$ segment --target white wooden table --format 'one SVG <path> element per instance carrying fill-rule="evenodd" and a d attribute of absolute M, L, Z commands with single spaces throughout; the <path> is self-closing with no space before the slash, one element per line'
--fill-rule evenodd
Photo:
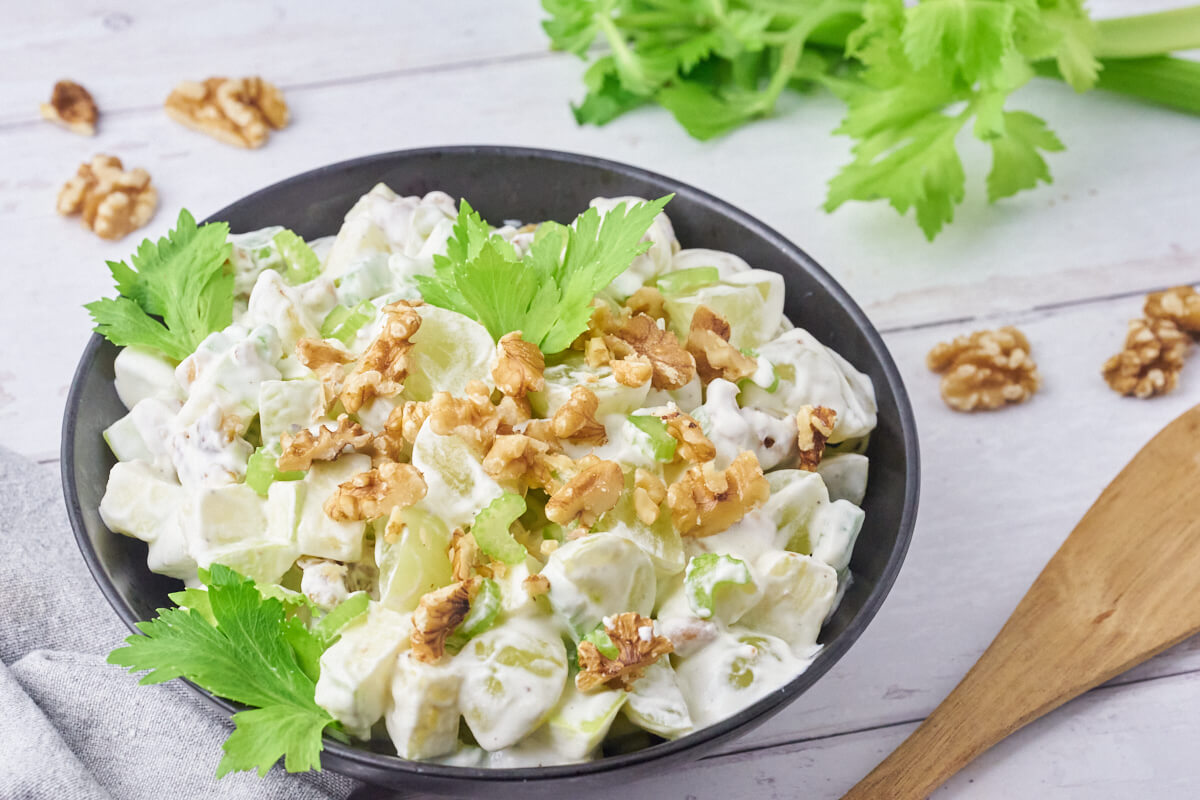
<path fill-rule="evenodd" d="M 850 206 L 829 217 L 819 210 L 826 182 L 847 156 L 847 142 L 830 136 L 841 110 L 832 97 L 789 98 L 779 116 L 709 144 L 692 141 L 660 110 L 639 110 L 605 129 L 575 127 L 566 103 L 581 92 L 579 61 L 547 50 L 535 5 L 488 2 L 348 4 L 309 2 L 169 4 L 140 0 L 117 10 L 95 4 L 10 3 L 0 38 L 0 224 L 3 285 L 0 296 L 0 444 L 46 463 L 56 459 L 61 411 L 70 378 L 90 326 L 81 304 L 111 291 L 103 259 L 126 257 L 142 234 L 107 244 L 52 211 L 57 187 L 93 152 L 108 152 L 149 170 L 161 192 L 162 207 L 145 235 L 160 235 L 184 204 L 200 217 L 255 189 L 311 167 L 378 151 L 443 144 L 494 143 L 552 147 L 627 161 L 692 183 L 745 208 L 799 243 L 850 290 L 882 331 L 903 373 L 918 416 L 924 469 L 920 519 L 907 563 L 881 612 L 854 649 L 809 692 L 769 723 L 688 769 L 621 790 L 624 796 L 649 798 L 838 797 L 902 740 L 950 689 L 981 652 L 1043 564 L 1108 480 L 1157 429 L 1200 399 L 1200 364 L 1189 367 L 1176 394 L 1146 402 L 1119 398 L 1097 375 L 1148 290 L 1200 279 L 1200 120 L 1098 93 L 1080 99 L 1063 85 L 1039 81 L 1021 92 L 1016 103 L 1047 118 L 1069 148 L 1051 159 L 1055 185 L 985 208 L 982 147 L 967 147 L 971 197 L 947 232 L 931 246 L 911 223 L 879 204 Z M 1194 798 L 1200 790 L 1200 643 L 1191 640 L 1027 728 L 980 759 L 940 792 L 938 797 Z M 1027 331 L 1046 385 L 1031 403 L 995 415 L 959 416 L 944 408 L 922 358 L 932 343 L 978 327 L 1011 323 Z M 171 123 L 159 107 L 176 80 L 260 73 L 284 87 L 295 121 L 260 151 L 236 150 Z M 96 139 L 78 138 L 38 120 L 37 107 L 59 77 L 73 77 L 92 90 L 104 114 Z M 1098 16 L 1143 10 L 1137 0 L 1094 1 Z"/>

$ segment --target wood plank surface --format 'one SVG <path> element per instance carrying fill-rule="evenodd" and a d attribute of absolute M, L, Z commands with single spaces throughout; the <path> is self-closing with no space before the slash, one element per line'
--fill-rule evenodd
<path fill-rule="evenodd" d="M 141 236 L 162 234 L 182 205 L 202 216 L 268 183 L 316 166 L 373 152 L 437 144 L 492 143 L 552 147 L 622 160 L 690 182 L 748 210 L 799 243 L 843 283 L 884 331 L 916 406 L 924 468 L 922 508 L 911 553 L 892 594 L 863 638 L 811 691 L 772 721 L 694 768 L 638 787 L 629 797 L 836 797 L 863 775 L 942 699 L 986 646 L 1034 577 L 1099 491 L 1152 433 L 1200 398 L 1200 366 L 1191 363 L 1176 394 L 1144 403 L 1116 397 L 1097 376 L 1101 362 L 1116 350 L 1145 290 L 1200 279 L 1199 129 L 1196 120 L 1108 95 L 1077 96 L 1061 85 L 1036 81 L 1012 105 L 1044 115 L 1069 148 L 1050 158 L 1056 184 L 988 208 L 982 201 L 985 152 L 966 146 L 970 197 L 945 235 L 930 246 L 912 223 L 879 204 L 850 206 L 831 216 L 819 211 L 825 184 L 847 157 L 847 142 L 831 136 L 842 108 L 830 97 L 788 97 L 777 116 L 709 144 L 692 141 L 663 110 L 643 109 L 603 129 L 576 127 L 566 103 L 581 92 L 579 59 L 546 52 L 535 3 L 394 3 L 337 11 L 317 2 L 251 4 L 222 1 L 191 9 L 141 1 L 114 6 L 76 1 L 65 15 L 57 5 L 25 3 L 9 12 L 0 46 L 0 221 L 8 289 L 0 294 L 0 445 L 49 462 L 55 458 L 65 389 L 90 327 L 80 305 L 111 290 L 103 259 L 126 257 Z M 989 753 L 938 795 L 949 797 L 1187 797 L 1200 769 L 1191 754 L 1200 742 L 1200 725 L 1189 712 L 1200 698 L 1200 643 L 1193 639 L 1029 728 Z M 943 407 L 923 356 L 935 342 L 977 327 L 1016 323 L 1029 335 L 1046 385 L 1030 404 L 992 415 L 960 416 Z M 169 122 L 158 106 L 177 78 L 256 72 L 284 85 L 296 121 L 259 152 L 229 148 Z M 110 152 L 152 173 L 163 203 L 152 226 L 120 243 L 106 243 L 52 212 L 56 190 L 78 164 L 96 152 Z M 96 139 L 80 139 L 36 120 L 36 108 L 56 78 L 69 75 L 91 87 L 107 116 Z M 1092 4 L 1100 14 L 1133 13 L 1146 4 L 1126 0 Z"/>

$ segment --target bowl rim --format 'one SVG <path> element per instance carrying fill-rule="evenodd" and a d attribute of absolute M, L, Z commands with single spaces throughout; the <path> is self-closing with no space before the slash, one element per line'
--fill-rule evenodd
<path fill-rule="evenodd" d="M 456 766 L 411 760 L 348 745 L 323 737 L 324 751 L 338 761 L 399 776 L 406 773 L 450 781 L 483 781 L 513 783 L 544 782 L 593 775 L 675 757 L 694 749 L 702 752 L 741 731 L 746 732 L 790 704 L 826 673 L 863 634 L 892 588 L 911 541 L 919 501 L 920 467 L 916 422 L 900 373 L 878 331 L 842 286 L 805 251 L 765 223 L 720 198 L 674 178 L 617 161 L 566 151 L 502 145 L 456 145 L 403 149 L 362 156 L 318 167 L 289 177 L 248 194 L 206 217 L 204 222 L 220 221 L 232 206 L 250 202 L 281 189 L 366 164 L 440 155 L 528 158 L 600 168 L 624 177 L 661 183 L 752 230 L 807 271 L 842 306 L 865 337 L 894 398 L 905 455 L 906 488 L 894 546 L 874 588 L 845 629 L 832 642 L 825 644 L 803 673 L 729 717 L 674 740 L 665 741 L 634 751 L 583 762 L 550 766 L 502 768 Z M 124 601 L 108 575 L 87 534 L 75 478 L 75 428 L 83 397 L 84 379 L 105 339 L 93 332 L 74 373 L 65 406 L 60 453 L 60 463 L 68 517 L 83 558 L 106 600 L 133 634 L 140 619 Z M 184 679 L 189 687 L 229 714 L 237 712 L 239 707 Z"/>

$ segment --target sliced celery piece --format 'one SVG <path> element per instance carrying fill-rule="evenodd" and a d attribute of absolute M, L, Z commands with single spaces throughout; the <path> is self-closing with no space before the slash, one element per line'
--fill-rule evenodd
<path fill-rule="evenodd" d="M 659 462 L 670 462 L 674 459 L 678 442 L 669 432 L 666 424 L 660 417 L 653 415 L 629 415 L 627 420 L 650 438 L 652 456 Z"/>
<path fill-rule="evenodd" d="M 490 503 L 477 514 L 471 531 L 481 551 L 490 557 L 512 565 L 524 562 L 527 554 L 525 548 L 514 539 L 508 528 L 526 509 L 525 499 L 519 495 L 511 492 L 505 492 Z"/>
<path fill-rule="evenodd" d="M 619 655 L 618 649 L 612 641 L 602 624 L 591 631 L 582 637 L 581 642 L 589 642 L 596 646 L 598 651 L 608 659 L 616 659 Z"/>
<path fill-rule="evenodd" d="M 266 446 L 260 446 L 248 459 L 245 477 L 245 483 L 261 496 L 267 497 L 269 485 L 276 481 L 292 481 L 302 479 L 305 475 L 304 471 L 289 471 L 285 472 L 278 470 L 276 462 L 278 455 Z"/>
<path fill-rule="evenodd" d="M 352 310 L 340 304 L 335 306 L 327 315 L 321 326 L 320 331 L 322 337 L 337 339 L 347 346 L 351 343 L 358 332 L 373 316 L 375 312 L 374 306 L 369 301 L 364 301 Z"/>
<path fill-rule="evenodd" d="M 320 273 L 320 261 L 311 248 L 306 244 L 302 238 L 290 230 L 284 229 L 273 236 L 274 243 L 287 265 L 287 271 L 284 277 L 287 282 L 294 285 L 310 281 L 316 278 Z"/>

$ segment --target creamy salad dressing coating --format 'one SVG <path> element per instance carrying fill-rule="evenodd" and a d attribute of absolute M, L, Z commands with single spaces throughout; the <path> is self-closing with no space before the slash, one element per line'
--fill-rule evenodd
<path fill-rule="evenodd" d="M 803 672 L 819 649 L 820 631 L 850 580 L 849 561 L 862 521 L 869 462 L 861 450 L 876 420 L 870 379 L 783 315 L 783 278 L 728 252 L 681 248 L 667 214 L 658 214 L 645 236 L 650 246 L 597 297 L 615 312 L 640 288 L 662 286 L 666 316 L 657 325 L 685 342 L 692 314 L 703 304 L 730 323 L 730 343 L 756 360 L 752 374 L 736 380 L 693 378 L 674 388 L 622 384 L 609 365 L 592 366 L 579 350 L 552 355 L 528 404 L 536 418 L 553 418 L 580 385 L 594 393 L 603 441 L 562 441 L 566 459 L 602 459 L 620 464 L 625 485 L 617 502 L 586 527 L 550 524 L 532 491 L 510 533 L 528 550 L 524 560 L 487 572 L 495 607 L 487 624 L 428 664 L 413 650 L 414 613 L 423 596 L 455 580 L 454 543 L 496 499 L 523 488 L 484 469 L 482 454 L 460 435 L 437 433 L 426 420 L 399 456 L 420 471 L 426 491 L 414 505 L 374 519 L 332 519 L 325 505 L 340 485 L 371 469 L 372 455 L 348 450 L 298 472 L 255 477 L 257 459 L 279 457 L 282 437 L 332 430 L 343 409 L 325 381 L 296 357 L 297 340 L 331 337 L 338 312 L 362 314 L 361 324 L 326 341 L 357 359 L 385 328 L 384 305 L 419 298 L 417 278 L 434 272 L 434 256 L 445 255 L 459 205 L 443 192 L 403 198 L 381 184 L 357 201 L 336 236 L 309 242 L 322 267 L 313 279 L 294 284 L 274 227 L 231 236 L 235 318 L 178 364 L 138 348 L 124 348 L 115 361 L 116 390 L 130 412 L 104 433 L 117 458 L 99 511 L 111 530 L 147 541 L 150 569 L 195 584 L 198 569 L 220 562 L 257 580 L 302 593 L 319 616 L 365 590 L 370 606 L 322 656 L 315 700 L 357 738 L 388 737 L 400 757 L 496 768 L 573 762 L 687 733 L 735 713 Z M 681 479 L 689 463 L 663 454 L 653 423 L 682 414 L 693 417 L 716 453 L 709 470 L 723 470 L 748 451 L 765 472 L 771 495 L 713 536 L 681 536 L 667 501 L 651 516 L 633 498 L 647 475 L 667 486 Z M 410 355 L 411 368 L 399 395 L 369 399 L 350 418 L 378 435 L 401 405 L 445 392 L 457 398 L 480 384 L 496 398 L 496 343 L 484 325 L 455 312 L 426 303 Z M 635 635 L 645 645 L 665 636 L 674 648 L 628 684 L 578 688 L 578 644 L 629 611 L 650 619 Z M 807 404 L 835 410 L 834 444 L 815 472 L 800 470 L 796 411 Z M 537 228 L 508 223 L 495 233 L 522 254 L 536 241 Z M 597 198 L 591 203 L 605 215 L 632 198 Z"/>

